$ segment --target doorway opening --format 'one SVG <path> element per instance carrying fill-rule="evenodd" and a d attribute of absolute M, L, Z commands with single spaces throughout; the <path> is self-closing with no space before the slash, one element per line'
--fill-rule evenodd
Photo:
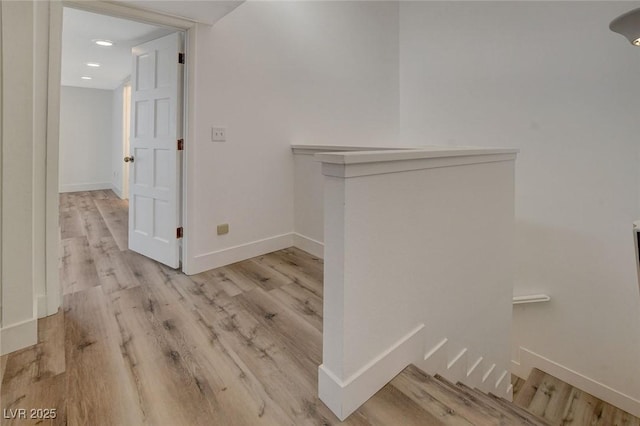
<path fill-rule="evenodd" d="M 186 39 L 194 23 L 114 5 L 97 3 L 92 5 L 52 6 L 52 34 L 58 30 L 62 37 L 59 54 L 49 56 L 54 69 L 59 63 L 61 71 L 59 92 L 50 88 L 50 113 L 53 118 L 60 112 L 59 131 L 47 154 L 58 166 L 47 171 L 49 180 L 57 182 L 46 191 L 55 203 L 47 203 L 47 218 L 59 218 L 61 235 L 47 234 L 47 254 L 58 254 L 63 260 L 68 252 L 104 246 L 106 238 L 119 251 L 129 250 L 130 229 L 154 242 L 176 234 L 177 223 L 182 226 L 184 173 L 186 160 L 176 146 L 177 140 L 185 141 L 191 122 L 187 120 L 189 86 L 183 77 L 184 61 L 177 63 L 178 51 L 184 59 L 186 51 Z M 58 309 L 62 294 L 74 290 L 63 287 L 57 278 L 58 257 L 47 256 L 46 306 Z M 180 41 L 176 46 L 175 61 L 168 61 L 169 55 L 166 51 L 148 50 L 137 56 L 133 55 L 134 48 L 145 48 L 167 38 Z M 154 253 L 145 252 L 144 244 L 134 250 L 176 268 L 180 267 L 181 242 L 173 237 L 174 264 L 157 257 L 157 246 Z M 158 146 L 144 154 L 148 144 L 159 139 L 172 139 L 171 150 Z M 129 200 L 137 194 L 137 214 L 131 212 Z M 140 99 L 140 92 L 150 88 L 156 97 Z M 142 186 L 148 186 L 152 193 L 147 199 L 139 193 Z M 166 96 L 167 76 L 171 78 L 174 91 Z M 168 189 L 173 190 L 171 198 L 160 195 Z M 173 227 L 166 231 L 158 224 L 162 222 Z M 174 215 L 167 221 L 167 209 Z M 126 156 L 139 161 L 125 162 Z"/>

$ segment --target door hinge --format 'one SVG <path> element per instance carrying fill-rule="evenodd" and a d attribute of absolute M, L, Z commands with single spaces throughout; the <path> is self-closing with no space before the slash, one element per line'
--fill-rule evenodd
<path fill-rule="evenodd" d="M 180 64 L 184 64 L 185 62 L 185 54 L 183 53 L 178 53 L 178 63 Z"/>
<path fill-rule="evenodd" d="M 178 227 L 176 233 L 176 235 L 178 239 L 183 238 L 183 227 Z"/>
<path fill-rule="evenodd" d="M 178 139 L 177 142 L 177 150 L 180 151 L 184 150 L 184 140 L 182 139 Z"/>

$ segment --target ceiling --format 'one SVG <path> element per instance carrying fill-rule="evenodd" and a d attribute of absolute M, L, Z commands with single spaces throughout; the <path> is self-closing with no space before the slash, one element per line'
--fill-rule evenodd
<path fill-rule="evenodd" d="M 132 1 L 118 1 L 118 3 L 136 8 L 150 10 L 174 16 L 182 17 L 197 22 L 212 25 L 226 15 L 242 4 L 245 0 L 216 0 L 210 1 L 194 0 L 185 0 L 181 1 L 171 0 L 136 0 Z"/>
<path fill-rule="evenodd" d="M 173 32 L 174 30 L 103 15 L 82 11 L 70 8 L 64 8 L 62 46 L 62 64 L 61 85 L 114 90 L 131 74 L 131 47 Z M 105 39 L 115 42 L 112 47 L 100 47 L 92 41 L 98 39 Z M 87 62 L 96 62 L 100 64 L 100 68 L 93 68 L 86 65 Z M 91 80 L 82 80 L 83 76 L 91 77 Z"/>
<path fill-rule="evenodd" d="M 64 11 L 63 31 L 62 72 L 61 85 L 114 90 L 130 75 L 131 63 L 131 47 L 176 31 L 175 30 L 88 12 L 66 7 Z M 200 23 L 213 24 L 242 4 L 245 0 L 199 1 L 186 0 L 176 1 L 137 0 L 117 2 L 133 8 L 150 10 L 169 15 L 182 17 Z M 97 39 L 105 39 L 115 42 L 112 47 L 99 47 L 93 41 Z M 100 68 L 93 68 L 86 65 L 89 61 L 100 63 Z M 92 79 L 82 79 L 83 75 Z"/>

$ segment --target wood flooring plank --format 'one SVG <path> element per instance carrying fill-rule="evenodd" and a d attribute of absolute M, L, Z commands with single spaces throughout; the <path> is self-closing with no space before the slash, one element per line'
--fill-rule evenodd
<path fill-rule="evenodd" d="M 275 270 L 250 259 L 246 261 L 236 263 L 228 266 L 226 269 L 232 271 L 244 280 L 248 280 L 256 284 L 256 287 L 268 291 L 282 286 L 291 282 L 289 278 Z"/>
<path fill-rule="evenodd" d="M 615 409 L 612 422 L 612 426 L 640 426 L 640 418 L 634 416 L 624 411 L 619 409 Z"/>
<path fill-rule="evenodd" d="M 80 215 L 79 211 L 75 208 L 70 208 L 65 210 L 61 210 L 59 219 L 60 225 L 61 239 L 80 237 L 84 236 L 83 226 Z"/>
<path fill-rule="evenodd" d="M 2 385 L 3 379 L 5 371 L 8 358 L 8 355 L 3 355 L 5 356 L 0 356 L 0 393 L 1 395 Z"/>
<path fill-rule="evenodd" d="M 216 277 L 220 280 L 226 283 L 226 285 L 232 285 L 238 288 L 243 292 L 252 290 L 258 287 L 258 285 L 254 281 L 247 279 L 243 274 L 239 273 L 233 269 L 229 266 L 225 266 L 208 272 Z"/>
<path fill-rule="evenodd" d="M 517 397 L 514 397 L 514 402 L 527 410 L 538 389 L 542 381 L 545 376 L 545 373 L 535 368 L 531 370 L 531 371 L 525 383 L 522 387 L 518 393 Z"/>
<path fill-rule="evenodd" d="M 292 282 L 270 291 L 269 294 L 276 298 L 287 307 L 298 314 L 300 318 L 306 321 L 320 331 L 322 331 L 323 323 L 323 304 L 322 299 L 309 291 L 296 282 Z"/>
<path fill-rule="evenodd" d="M 422 373 L 416 371 L 416 367 L 410 366 L 393 379 L 387 386 L 393 386 L 417 404 L 443 424 L 455 426 L 469 426 L 473 424 L 458 414 L 455 409 L 445 404 L 438 400 L 428 392 L 428 388 L 424 387 L 424 382 L 416 382 L 415 377 L 413 379 L 411 374 L 421 375 Z"/>
<path fill-rule="evenodd" d="M 91 195 L 87 190 L 83 192 L 76 192 L 72 194 L 73 198 L 73 206 L 79 210 L 82 213 L 96 210 L 95 204 Z"/>
<path fill-rule="evenodd" d="M 441 382 L 432 377 L 426 375 L 414 366 L 406 369 L 392 380 L 392 385 L 396 387 L 406 394 L 411 395 L 418 399 L 433 398 L 453 410 L 455 414 L 472 424 L 477 425 L 499 425 L 499 421 L 493 418 L 487 413 L 481 410 L 474 404 L 459 393 L 446 386 Z"/>
<path fill-rule="evenodd" d="M 217 411 L 223 413 L 229 418 L 236 419 L 236 424 L 294 424 L 286 411 L 273 401 L 261 382 L 256 379 L 253 373 L 236 353 L 220 343 L 218 336 L 211 325 L 192 304 L 188 303 L 182 294 L 205 294 L 201 289 L 206 286 L 205 282 L 198 284 L 183 274 L 152 261 L 138 259 L 135 267 L 144 284 L 143 288 L 151 290 L 160 307 L 168 306 L 172 300 L 181 300 L 180 309 L 172 311 L 175 315 L 167 320 L 172 333 L 182 333 L 185 342 L 177 344 L 184 347 L 188 342 L 199 341 L 207 344 L 191 345 L 191 353 L 189 357 L 193 359 L 201 366 L 203 374 L 214 375 L 209 378 L 216 385 Z M 217 306 L 219 296 L 223 297 L 227 295 L 221 288 L 216 287 L 216 301 L 205 298 L 203 307 L 207 309 Z M 194 323 L 190 323 L 181 312 L 188 311 Z M 207 292 L 212 289 L 213 285 L 207 285 Z M 220 286 L 220 281 L 214 280 Z M 194 332 L 198 337 L 193 336 Z"/>
<path fill-rule="evenodd" d="M 515 399 L 525 383 L 525 380 L 513 374 L 511 374 L 511 382 L 513 389 L 513 399 Z"/>
<path fill-rule="evenodd" d="M 59 208 L 61 212 L 72 208 L 76 208 L 75 201 L 76 194 L 74 193 L 60 193 L 59 196 Z"/>
<path fill-rule="evenodd" d="M 263 264 L 273 269 L 286 276 L 293 282 L 304 288 L 320 298 L 323 298 L 323 274 L 316 271 L 311 272 L 306 270 L 305 267 L 299 265 L 292 260 L 286 259 L 274 252 L 253 259 L 256 261 Z"/>
<path fill-rule="evenodd" d="M 419 405 L 396 388 L 392 386 L 386 386 L 374 395 L 358 410 L 370 423 L 380 425 L 399 425 L 408 426 L 443 425 L 452 423 L 447 423 L 442 419 L 429 412 L 422 409 Z"/>
<path fill-rule="evenodd" d="M 292 247 L 285 249 L 273 253 L 284 260 L 292 266 L 303 269 L 306 273 L 310 274 L 319 281 L 322 281 L 322 277 L 324 272 L 324 264 L 323 260 L 304 251 L 295 247 Z"/>
<path fill-rule="evenodd" d="M 85 237 L 69 238 L 61 241 L 61 251 L 62 255 L 61 260 L 60 278 L 64 294 L 68 294 L 94 287 L 100 284 L 96 268 L 86 236 Z"/>
<path fill-rule="evenodd" d="M 470 400 L 475 403 L 482 406 L 490 412 L 495 412 L 494 417 L 498 418 L 502 424 L 531 424 L 526 417 L 523 417 L 511 410 L 506 409 L 502 406 L 493 398 L 487 394 L 479 390 L 471 388 L 462 383 L 458 382 L 455 386 Z"/>
<path fill-rule="evenodd" d="M 100 213 L 104 222 L 117 245 L 120 251 L 124 251 L 128 249 L 128 226 L 129 222 L 128 215 L 128 200 L 123 200 L 110 198 L 94 199 L 96 207 Z"/>
<path fill-rule="evenodd" d="M 28 386 L 12 390 L 2 395 L 0 406 L 4 417 L 2 423 L 6 426 L 43 425 L 66 425 L 65 372 L 33 383 Z M 21 408 L 25 410 L 24 417 L 17 417 L 14 413 Z"/>
<path fill-rule="evenodd" d="M 563 411 L 560 421 L 562 425 L 582 425 L 591 424 L 591 421 L 594 415 L 594 412 L 601 402 L 596 398 L 577 389 L 572 388 L 567 403 Z"/>
<path fill-rule="evenodd" d="M 527 409 L 534 414 L 548 420 L 554 422 L 561 418 L 571 393 L 571 386 L 550 375 L 545 374 L 540 383 L 537 391 Z"/>
<path fill-rule="evenodd" d="M 109 199 L 111 190 L 107 190 L 97 190 L 89 191 L 89 195 L 95 200 L 100 200 Z"/>
<path fill-rule="evenodd" d="M 118 329 L 107 300 L 99 286 L 64 296 L 65 316 L 66 381 L 67 421 L 69 425 L 142 425 L 147 423 L 145 414 L 141 408 L 136 387 L 127 373 L 121 347 L 118 341 Z"/>
<path fill-rule="evenodd" d="M 57 375 L 66 371 L 65 346 L 64 321 L 64 314 L 63 309 L 59 309 L 58 313 L 38 320 L 38 343 L 36 347 L 38 351 L 38 377 L 42 378 Z"/>
<path fill-rule="evenodd" d="M 512 402 L 493 394 L 489 394 L 497 403 L 504 407 L 504 409 L 509 411 L 519 416 L 524 420 L 526 424 L 544 426 L 550 426 L 551 424 L 549 421 L 536 416 L 523 408 L 516 405 Z"/>
<path fill-rule="evenodd" d="M 315 374 L 315 368 L 322 363 L 322 334 L 318 329 L 303 321 L 300 321 L 298 315 L 288 309 L 268 293 L 260 289 L 256 289 L 246 292 L 233 298 L 236 303 L 252 314 L 258 322 L 278 336 L 278 340 L 301 363 L 308 363 L 307 367 Z"/>
<path fill-rule="evenodd" d="M 90 250 L 95 266 L 99 281 L 103 288 L 104 292 L 108 294 L 112 292 L 135 287 L 140 285 L 139 280 L 131 269 L 126 259 L 130 252 L 124 252 L 119 249 L 113 238 L 104 236 L 90 246 Z"/>
<path fill-rule="evenodd" d="M 230 420 L 219 408 L 215 393 L 215 384 L 204 377 L 205 372 L 193 359 L 189 346 L 185 344 L 179 333 L 173 334 L 172 330 L 180 331 L 176 327 L 177 320 L 169 313 L 174 307 L 161 302 L 153 293 L 139 287 L 116 292 L 112 296 L 113 313 L 117 321 L 120 337 L 121 346 L 131 379 L 136 383 L 141 406 L 150 424 L 161 424 L 168 419 L 176 419 L 176 424 L 193 425 L 220 424 L 229 424 Z"/>
<path fill-rule="evenodd" d="M 234 283 L 230 278 L 217 269 L 215 270 L 207 271 L 202 273 L 190 276 L 189 278 L 193 281 L 199 284 L 205 284 L 214 282 L 223 289 L 226 294 L 231 297 L 242 293 L 244 291 Z"/>
<path fill-rule="evenodd" d="M 293 419 L 295 424 L 336 424 L 338 419 L 317 397 L 317 363 L 309 370 L 309 360 L 299 359 L 287 346 L 279 342 L 279 337 L 274 330 L 256 318 L 256 314 L 250 312 L 236 300 L 243 295 L 232 297 L 227 296 L 224 290 L 215 284 L 209 285 L 199 285 L 195 283 L 190 287 L 183 285 L 179 286 L 186 299 L 202 317 L 201 325 L 209 328 L 210 332 L 226 349 L 230 353 L 237 357 L 238 363 L 244 366 L 261 385 L 270 399 L 288 413 Z"/>

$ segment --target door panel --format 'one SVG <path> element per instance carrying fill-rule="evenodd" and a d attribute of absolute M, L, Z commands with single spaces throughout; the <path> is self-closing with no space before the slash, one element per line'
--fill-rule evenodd
<path fill-rule="evenodd" d="M 132 126 L 130 152 L 135 160 L 131 163 L 130 183 L 129 248 L 174 268 L 179 267 L 179 241 L 176 231 L 180 224 L 180 197 L 181 155 L 177 148 L 177 140 L 181 138 L 182 121 L 182 66 L 178 62 L 178 53 L 182 51 L 182 33 L 175 33 L 133 48 L 132 99 Z"/>

